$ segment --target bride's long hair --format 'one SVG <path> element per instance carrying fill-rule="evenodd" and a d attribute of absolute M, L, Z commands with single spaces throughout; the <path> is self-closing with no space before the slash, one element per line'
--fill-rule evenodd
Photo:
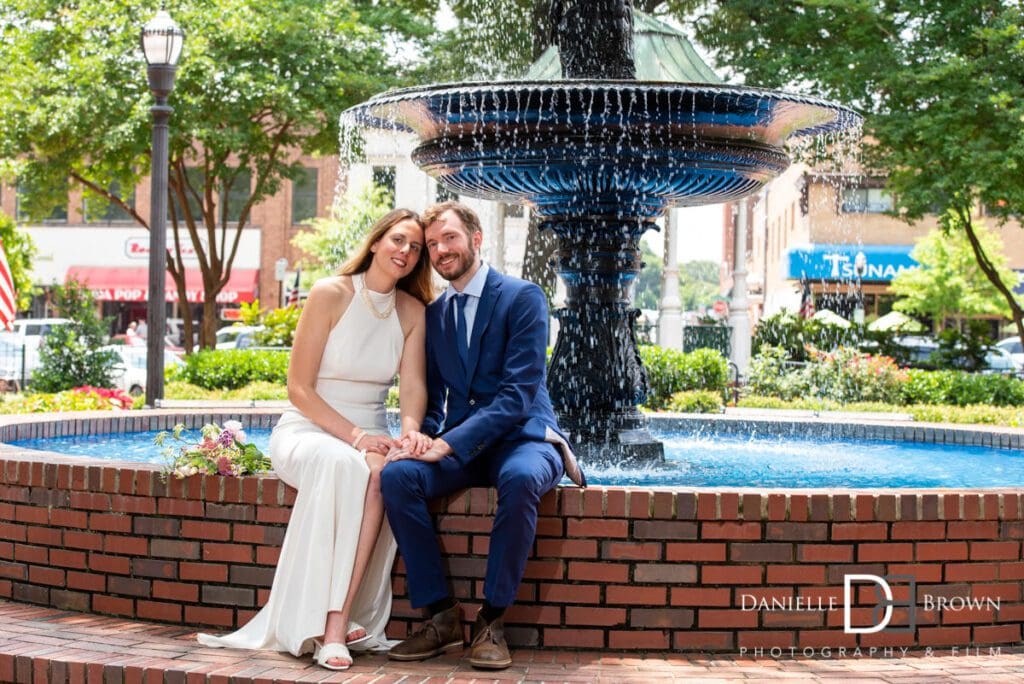
<path fill-rule="evenodd" d="M 398 208 L 389 212 L 375 222 L 364 241 L 355 252 L 338 270 L 338 275 L 352 275 L 367 272 L 375 254 L 370 249 L 393 227 L 404 220 L 413 220 L 423 229 L 422 221 L 417 213 L 408 209 Z M 417 298 L 426 305 L 435 299 L 427 247 L 423 244 L 414 269 L 406 276 L 399 280 L 396 287 Z"/>

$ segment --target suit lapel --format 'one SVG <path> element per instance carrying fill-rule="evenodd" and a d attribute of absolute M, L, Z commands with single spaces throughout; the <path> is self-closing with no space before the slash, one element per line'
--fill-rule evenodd
<path fill-rule="evenodd" d="M 468 365 L 466 372 L 467 383 L 473 378 L 480 355 L 483 336 L 489 324 L 495 305 L 501 294 L 502 276 L 495 270 L 491 268 L 488 273 L 487 281 L 482 293 L 475 317 L 470 343 Z"/>

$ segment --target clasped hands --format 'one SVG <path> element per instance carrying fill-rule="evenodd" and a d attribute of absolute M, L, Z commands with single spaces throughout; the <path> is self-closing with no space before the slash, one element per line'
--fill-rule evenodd
<path fill-rule="evenodd" d="M 442 438 L 433 439 L 423 433 L 411 430 L 398 440 L 382 435 L 374 435 L 362 434 L 357 437 L 354 446 L 361 447 L 367 451 L 378 453 L 386 457 L 386 463 L 406 459 L 414 459 L 429 462 L 437 462 L 451 453 L 451 448 Z"/>

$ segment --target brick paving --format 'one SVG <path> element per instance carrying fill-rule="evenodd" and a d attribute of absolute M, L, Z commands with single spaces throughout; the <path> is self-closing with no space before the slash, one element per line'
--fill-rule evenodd
<path fill-rule="evenodd" d="M 84 682 L 88 684 L 269 684 L 297 682 L 422 683 L 467 682 L 653 682 L 680 679 L 709 682 L 742 680 L 878 682 L 906 683 L 955 681 L 1016 682 L 1024 681 L 1024 649 L 1003 647 L 998 654 L 962 654 L 912 652 L 903 658 L 897 657 L 794 658 L 652 654 L 645 656 L 616 653 L 516 650 L 512 667 L 502 673 L 477 672 L 452 655 L 421 663 L 398 664 L 378 655 L 357 655 L 355 664 L 348 672 L 334 673 L 313 666 L 308 657 L 297 659 L 286 654 L 204 648 L 195 642 L 192 629 L 67 611 L 0 600 L 0 682 Z"/>

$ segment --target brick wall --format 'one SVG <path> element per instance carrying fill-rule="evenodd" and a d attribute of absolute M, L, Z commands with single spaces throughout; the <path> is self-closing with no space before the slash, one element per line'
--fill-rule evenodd
<path fill-rule="evenodd" d="M 537 541 L 518 600 L 506 619 L 513 643 L 554 648 L 733 651 L 743 648 L 1017 644 L 1022 641 L 1024 562 L 1024 492 L 809 493 L 675 492 L 620 488 L 566 489 L 554 491 L 542 500 Z M 204 627 L 227 628 L 246 622 L 267 596 L 294 493 L 275 477 L 225 478 L 199 476 L 163 483 L 154 468 L 66 458 L 46 458 L 5 447 L 0 452 L 0 596 L 20 601 Z M 480 602 L 495 492 L 474 488 L 435 506 L 454 590 L 470 619 Z M 915 633 L 843 634 L 842 581 L 846 573 L 915 576 L 918 599 L 946 597 L 945 610 L 917 608 Z M 404 570 L 399 560 L 393 577 L 395 596 L 390 636 L 403 637 L 419 616 L 406 600 Z M 797 601 L 837 601 L 834 611 L 743 610 L 743 601 Z M 853 612 L 854 624 L 869 624 L 874 592 L 861 585 Z M 999 606 L 960 610 L 965 599 L 998 599 Z M 894 581 L 895 599 L 908 598 L 908 586 Z M 892 625 L 906 624 L 908 610 L 897 608 Z"/>

